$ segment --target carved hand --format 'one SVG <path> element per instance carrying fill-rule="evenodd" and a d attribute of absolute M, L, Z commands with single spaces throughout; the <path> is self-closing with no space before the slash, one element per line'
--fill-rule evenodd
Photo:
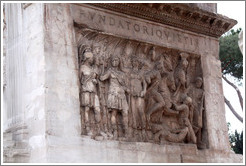
<path fill-rule="evenodd" d="M 147 91 L 141 91 L 140 96 L 143 97 L 145 96 L 146 92 Z"/>
<path fill-rule="evenodd" d="M 174 102 L 173 104 L 176 111 L 177 110 L 177 106 Z"/>
<path fill-rule="evenodd" d="M 149 85 L 151 83 L 151 79 L 150 76 L 146 75 L 145 78 L 146 81 Z"/>
<path fill-rule="evenodd" d="M 92 81 L 95 85 L 96 84 L 98 83 L 96 79 L 92 79 Z"/>
<path fill-rule="evenodd" d="M 100 76 L 100 80 L 103 81 L 107 79 L 107 74 Z"/>
<path fill-rule="evenodd" d="M 152 86 L 156 88 L 159 84 L 159 81 L 157 79 L 153 84 Z"/>
<path fill-rule="evenodd" d="M 108 70 L 104 75 L 101 75 L 99 79 L 102 81 L 106 80 L 108 77 L 109 79 L 110 73 Z"/>
<path fill-rule="evenodd" d="M 101 76 L 98 78 L 102 81 L 104 81 L 104 77 L 102 76 Z"/>
<path fill-rule="evenodd" d="M 126 91 L 129 95 L 130 93 L 130 89 L 125 87 L 123 87 L 124 91 Z"/>
<path fill-rule="evenodd" d="M 187 126 L 189 126 L 189 120 L 185 118 L 184 120 L 184 124 Z"/>

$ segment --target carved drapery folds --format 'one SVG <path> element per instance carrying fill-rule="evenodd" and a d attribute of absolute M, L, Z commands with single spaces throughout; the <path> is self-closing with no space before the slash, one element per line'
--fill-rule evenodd
<path fill-rule="evenodd" d="M 81 27 L 77 29 L 79 69 L 80 90 L 82 135 L 88 135 L 96 139 L 111 139 L 118 140 L 162 143 L 167 142 L 197 144 L 198 148 L 206 148 L 203 132 L 204 128 L 204 95 L 201 64 L 199 55 L 168 48 L 165 48 L 137 41 L 125 39 L 89 29 Z"/>

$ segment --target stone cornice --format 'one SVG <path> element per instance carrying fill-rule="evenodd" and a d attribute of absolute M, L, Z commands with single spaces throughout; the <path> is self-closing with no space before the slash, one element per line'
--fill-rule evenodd
<path fill-rule="evenodd" d="M 162 4 L 158 3 L 91 3 L 87 5 L 94 6 L 121 13 L 156 22 L 172 26 L 194 32 L 218 38 L 223 34 L 233 27 L 237 22 L 237 21 L 221 15 L 219 14 L 213 13 L 200 9 L 196 7 L 191 7 L 185 4 L 175 3 L 166 3 Z"/>

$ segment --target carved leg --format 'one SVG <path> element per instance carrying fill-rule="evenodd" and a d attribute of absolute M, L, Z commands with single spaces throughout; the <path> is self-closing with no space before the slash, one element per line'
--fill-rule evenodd
<path fill-rule="evenodd" d="M 113 138 L 113 134 L 112 136 L 113 132 L 112 127 L 111 116 L 112 112 L 113 111 L 109 110 L 110 112 L 107 113 L 107 120 L 108 124 L 107 122 L 108 131 L 107 134 L 109 138 Z"/>
<path fill-rule="evenodd" d="M 136 98 L 132 96 L 131 97 L 131 103 L 132 117 L 132 126 L 133 130 L 136 130 L 137 128 L 137 109 L 136 111 L 137 105 L 136 104 L 138 103 L 135 102 Z"/>
<path fill-rule="evenodd" d="M 147 121 L 150 122 L 150 115 L 155 112 L 159 111 L 165 104 L 165 102 L 161 94 L 155 90 L 153 92 L 153 98 L 156 103 L 157 104 L 153 104 L 155 105 L 149 109 L 146 114 L 147 118 Z"/>
<path fill-rule="evenodd" d="M 91 136 L 92 134 L 90 127 L 89 114 L 90 108 L 86 106 L 85 109 L 85 121 L 86 131 L 87 135 Z"/>
<path fill-rule="evenodd" d="M 100 108 L 99 107 L 95 107 L 94 111 L 95 113 L 96 128 L 96 134 L 98 134 L 99 136 L 99 134 L 103 136 L 105 138 L 106 138 L 106 134 L 102 131 L 100 124 L 101 120 L 101 115 Z"/>
<path fill-rule="evenodd" d="M 116 119 L 117 114 L 117 110 L 112 110 L 111 117 L 111 121 L 113 132 L 113 136 L 115 139 L 118 138 L 117 126 Z"/>
<path fill-rule="evenodd" d="M 166 139 L 171 142 L 182 142 L 184 140 L 188 133 L 188 127 L 186 127 L 183 129 L 174 131 L 174 133 L 168 132 L 167 136 L 166 134 Z"/>
<path fill-rule="evenodd" d="M 189 135 L 189 138 L 192 143 L 196 143 L 197 142 L 197 138 L 196 137 L 193 129 L 189 121 L 187 122 L 189 123 L 188 127 L 189 133 L 188 131 Z"/>
<path fill-rule="evenodd" d="M 154 139 L 154 140 L 156 143 L 160 143 L 161 140 L 160 139 L 161 136 L 163 131 L 161 130 L 159 131 L 156 133 L 155 132 Z"/>
<path fill-rule="evenodd" d="M 146 117 L 144 112 L 145 102 L 144 104 L 144 99 L 142 98 L 138 98 L 138 110 L 140 118 L 141 123 L 142 137 L 143 141 L 145 141 L 145 143 L 148 139 L 146 132 L 146 125 L 147 127 L 146 122 Z"/>
<path fill-rule="evenodd" d="M 127 139 L 129 135 L 128 126 L 128 110 L 123 110 L 122 114 L 123 118 L 123 126 L 125 134 L 125 136 Z"/>
<path fill-rule="evenodd" d="M 174 94 L 174 96 L 176 96 L 181 86 L 181 84 L 180 82 Z"/>
<path fill-rule="evenodd" d="M 150 122 L 150 115 L 155 112 L 159 111 L 164 105 L 163 103 L 158 103 L 154 104 L 154 105 L 146 114 L 147 121 Z"/>
<path fill-rule="evenodd" d="M 84 117 L 85 115 L 84 114 L 85 110 L 84 112 L 84 107 L 82 107 L 80 108 L 81 122 L 81 135 L 85 135 L 86 134 L 85 131 L 85 122 Z"/>
<path fill-rule="evenodd" d="M 97 107 L 94 109 L 95 115 L 95 117 L 96 123 L 100 123 L 101 120 L 100 109 L 101 108 Z"/>
<path fill-rule="evenodd" d="M 104 107 L 103 110 L 103 119 L 102 117 L 103 123 L 103 129 L 106 134 L 108 131 L 107 122 L 108 124 L 107 117 L 108 119 L 107 114 L 107 112 L 105 107 L 103 106 Z"/>

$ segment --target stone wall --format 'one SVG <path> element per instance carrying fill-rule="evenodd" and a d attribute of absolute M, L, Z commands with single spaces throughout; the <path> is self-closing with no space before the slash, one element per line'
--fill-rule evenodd
<path fill-rule="evenodd" d="M 176 28 L 151 21 L 129 16 L 86 4 L 5 4 L 6 24 L 6 86 L 4 93 L 7 103 L 4 109 L 4 162 L 30 162 L 34 163 L 59 162 L 94 162 L 98 163 L 105 162 L 207 162 L 242 162 L 241 156 L 230 153 L 227 133 L 221 76 L 220 62 L 218 57 L 219 45 L 217 38 L 204 35 Z M 143 142 L 129 142 L 108 140 L 96 141 L 85 136 L 81 136 L 80 107 L 80 100 L 79 96 L 80 90 L 78 58 L 78 44 L 76 40 L 77 35 L 74 25 L 86 25 L 87 27 L 105 34 L 167 48 L 180 50 L 200 56 L 204 83 L 206 123 L 204 127 L 204 139 L 207 140 L 208 146 L 206 150 L 198 150 L 194 144 L 176 144 L 168 143 L 161 145 Z M 100 22 L 100 18 L 104 18 L 105 22 Z"/>
<path fill-rule="evenodd" d="M 68 4 L 45 4 L 44 9 L 45 9 L 44 14 L 45 15 L 44 22 L 44 48 L 46 68 L 45 78 L 46 82 L 45 81 L 46 92 L 45 99 L 46 121 L 46 133 L 49 135 L 53 135 L 63 137 L 71 137 L 80 135 L 80 119 L 78 118 L 80 115 L 79 92 L 78 70 L 77 49 L 74 36 L 73 21 L 71 15 L 71 11 Z"/>

